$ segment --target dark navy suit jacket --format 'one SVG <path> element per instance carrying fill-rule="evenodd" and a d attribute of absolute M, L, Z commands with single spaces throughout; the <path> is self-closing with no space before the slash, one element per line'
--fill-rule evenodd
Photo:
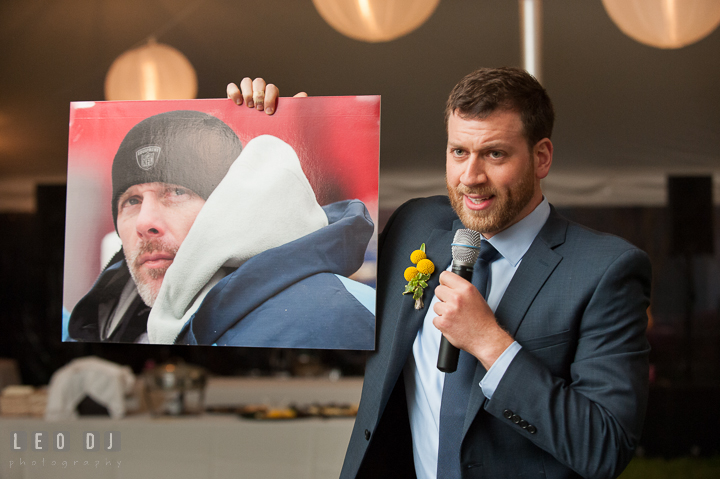
<path fill-rule="evenodd" d="M 552 209 L 548 220 L 528 250 L 496 310 L 497 321 L 522 345 L 490 400 L 485 399 L 479 386 L 473 388 L 464 425 L 461 459 L 463 477 L 611 478 L 619 474 L 630 460 L 642 429 L 647 399 L 649 347 L 645 335 L 650 289 L 650 263 L 645 253 L 621 239 L 584 228 L 565 219 Z M 400 207 L 389 221 L 380 240 L 377 318 L 377 349 L 367 363 L 361 403 L 340 477 L 414 477 L 410 432 L 402 374 L 402 370 L 438 282 L 438 274 L 434 274 L 424 294 L 425 309 L 414 310 L 412 297 L 401 295 L 405 283 L 402 272 L 409 264 L 410 253 L 425 242 L 428 256 L 440 270 L 452 262 L 450 244 L 457 229 L 463 227 L 444 196 L 411 201 Z M 479 383 L 486 371 L 478 361 L 474 382 Z"/>

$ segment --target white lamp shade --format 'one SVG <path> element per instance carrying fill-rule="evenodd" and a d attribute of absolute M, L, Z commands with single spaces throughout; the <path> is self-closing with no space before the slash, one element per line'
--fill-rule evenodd
<path fill-rule="evenodd" d="M 112 64 L 106 76 L 105 83 L 105 96 L 107 100 L 144 100 L 167 99 L 191 99 L 197 96 L 197 78 L 194 68 L 183 54 L 171 46 L 150 41 L 146 45 L 124 52 Z"/>
<path fill-rule="evenodd" d="M 315 7 L 325 21 L 339 32 L 353 39 L 369 42 L 383 42 L 393 40 L 409 33 L 424 23 L 434 12 L 440 0 L 313 0 Z"/>
<path fill-rule="evenodd" d="M 720 23 L 720 0 L 601 0 L 609 16 L 622 32 L 641 43 L 658 48 L 669 49 L 680 48 L 698 41 L 711 33 Z"/>

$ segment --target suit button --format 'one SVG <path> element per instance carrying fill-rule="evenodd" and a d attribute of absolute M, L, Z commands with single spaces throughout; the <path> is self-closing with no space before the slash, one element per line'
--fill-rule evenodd
<path fill-rule="evenodd" d="M 528 425 L 527 427 L 527 431 L 531 434 L 535 434 L 537 430 L 535 426 L 531 425 Z"/>
<path fill-rule="evenodd" d="M 521 420 L 520 416 L 516 415 L 518 414 L 513 414 L 511 418 L 510 418 L 513 423 L 518 424 Z"/>
<path fill-rule="evenodd" d="M 364 432 L 365 438 L 367 440 L 369 440 L 371 436 L 371 435 L 370 431 L 366 429 Z"/>
<path fill-rule="evenodd" d="M 528 421 L 522 420 L 519 422 L 519 426 L 524 429 L 527 429 L 529 425 Z"/>
<path fill-rule="evenodd" d="M 513 412 L 507 409 L 503 411 L 503 415 L 506 419 L 510 419 L 513 415 Z"/>

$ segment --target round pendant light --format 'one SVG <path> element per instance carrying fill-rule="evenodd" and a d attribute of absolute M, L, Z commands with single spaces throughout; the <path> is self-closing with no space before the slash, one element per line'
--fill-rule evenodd
<path fill-rule="evenodd" d="M 602 0 L 606 11 L 618 28 L 624 33 L 638 42 L 654 47 L 666 49 L 674 49 L 683 47 L 701 40 L 717 28 L 720 23 L 720 1 L 716 0 Z"/>
<path fill-rule="evenodd" d="M 367 42 L 384 42 L 396 39 L 411 32 L 420 26 L 433 14 L 440 0 L 313 0 L 315 7 L 325 21 L 337 31 L 351 38 Z"/>
<path fill-rule="evenodd" d="M 129 50 L 120 55 L 112 64 L 106 76 L 105 83 L 105 99 L 110 100 L 144 100 L 167 99 L 191 99 L 197 96 L 197 78 L 194 68 L 185 56 L 173 47 L 150 40 L 147 44 L 137 48 Z"/>

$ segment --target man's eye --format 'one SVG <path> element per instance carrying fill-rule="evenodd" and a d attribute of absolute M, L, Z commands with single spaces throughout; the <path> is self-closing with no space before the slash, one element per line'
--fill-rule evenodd
<path fill-rule="evenodd" d="M 497 159 L 502 157 L 503 156 L 502 152 L 498 151 L 491 151 L 489 154 L 492 158 Z"/>
<path fill-rule="evenodd" d="M 456 148 L 452 150 L 454 156 L 463 156 L 464 152 L 464 150 L 457 148 Z"/>
<path fill-rule="evenodd" d="M 188 194 L 188 192 L 186 189 L 182 188 L 174 188 L 173 191 L 173 193 L 177 196 Z"/>
<path fill-rule="evenodd" d="M 128 206 L 132 206 L 140 204 L 140 200 L 138 198 L 132 197 L 124 201 L 122 205 L 123 207 Z"/>

